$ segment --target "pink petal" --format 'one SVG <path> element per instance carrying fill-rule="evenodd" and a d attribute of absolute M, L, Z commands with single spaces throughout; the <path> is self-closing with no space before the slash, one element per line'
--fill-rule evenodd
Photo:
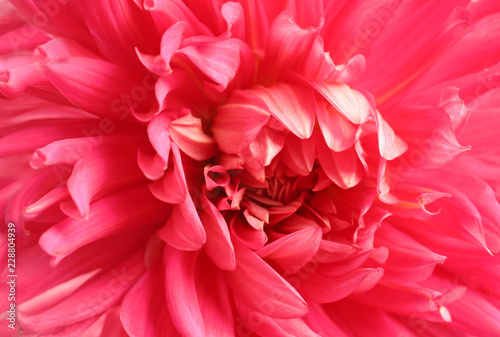
<path fill-rule="evenodd" d="M 403 0 L 384 0 L 371 3 L 361 0 L 356 0 L 352 1 L 347 1 L 345 5 L 336 7 L 341 11 L 336 15 L 330 15 L 326 16 L 326 23 L 324 33 L 326 48 L 332 54 L 332 58 L 337 62 L 342 64 L 346 62 L 353 56 L 359 54 L 367 55 L 372 45 L 400 5 Z"/>
<path fill-rule="evenodd" d="M 227 172 L 225 168 L 219 165 L 211 166 L 207 165 L 204 169 L 204 174 L 205 182 L 207 190 L 211 191 L 218 187 L 228 187 L 231 182 L 231 175 Z"/>
<path fill-rule="evenodd" d="M 227 2 L 222 5 L 221 9 L 221 13 L 225 20 L 227 24 L 227 31 L 232 35 L 230 36 L 239 39 L 244 40 L 246 35 L 245 26 L 245 13 L 243 8 L 240 3 L 232 2 Z"/>
<path fill-rule="evenodd" d="M 318 34 L 318 28 L 313 28 L 303 29 L 298 26 L 291 13 L 287 11 L 282 11 L 273 21 L 268 33 L 265 51 L 266 56 L 260 68 L 259 75 L 261 79 L 258 83 L 272 83 L 280 80 L 287 76 L 294 67 L 305 61 Z"/>
<path fill-rule="evenodd" d="M 302 27 L 319 27 L 324 22 L 323 1 L 321 0 L 315 0 L 307 2 L 307 5 L 301 1 L 292 1 L 290 4 L 291 9 L 290 10 L 294 15 L 295 20 L 296 20 L 298 25 Z"/>
<path fill-rule="evenodd" d="M 301 318 L 283 319 L 273 318 L 256 311 L 237 298 L 235 299 L 236 308 L 246 326 L 250 327 L 253 332 L 257 333 L 261 336 L 267 336 L 286 337 L 290 336 L 303 337 L 320 337 L 308 327 Z M 259 321 L 259 325 L 255 323 Z"/>
<path fill-rule="evenodd" d="M 150 121 L 147 128 L 148 137 L 153 147 L 164 162 L 166 166 L 169 161 L 169 157 L 171 145 L 170 137 L 169 132 L 169 127 L 174 117 L 167 113 L 164 113 L 157 116 Z"/>
<path fill-rule="evenodd" d="M 323 337 L 348 337 L 345 331 L 335 324 L 326 313 L 321 305 L 317 304 L 313 304 L 310 308 L 311 308 L 310 313 L 303 317 L 304 322 L 314 331 Z"/>
<path fill-rule="evenodd" d="M 262 169 L 270 164 L 275 157 L 282 149 L 285 144 L 285 137 L 286 136 L 267 127 L 264 127 L 251 144 L 249 144 L 248 148 L 239 153 L 238 155 L 244 162 L 247 167 L 257 170 Z"/>
<path fill-rule="evenodd" d="M 180 250 L 192 251 L 200 249 L 205 243 L 207 238 L 206 233 L 195 206 L 189 194 L 184 202 L 173 206 L 172 214 L 168 219 L 165 225 L 159 231 L 157 235 L 170 245 Z"/>
<path fill-rule="evenodd" d="M 164 283 L 162 269 L 160 263 L 156 263 L 149 268 L 128 292 L 124 298 L 120 308 L 120 319 L 124 328 L 130 336 L 137 337 L 146 335 L 154 337 L 167 336 L 181 336 L 174 327 L 167 309 L 164 288 Z"/>
<path fill-rule="evenodd" d="M 426 3 L 405 3 L 396 11 L 380 36 L 375 40 L 370 50 L 370 57 L 367 63 L 367 71 L 363 74 L 362 83 L 363 88 L 372 92 L 378 101 L 383 101 L 411 82 L 432 65 L 440 56 L 461 39 L 465 31 L 470 24 L 470 12 L 460 7 L 460 3 L 453 3 L 433 1 Z"/>
<path fill-rule="evenodd" d="M 206 336 L 211 337 L 229 336 L 234 335 L 235 327 L 235 317 L 233 297 L 227 284 L 224 273 L 222 272 L 205 257 L 202 255 L 196 266 L 195 274 L 196 280 L 196 288 L 200 310 L 204 321 Z"/>
<path fill-rule="evenodd" d="M 235 271 L 225 273 L 229 284 L 237 297 L 250 308 L 273 318 L 296 318 L 305 315 L 308 311 L 307 305 L 295 289 L 265 262 L 253 252 L 247 248 L 236 244 L 235 249 L 238 262 Z"/>
<path fill-rule="evenodd" d="M 164 161 L 158 154 L 150 155 L 138 149 L 137 154 L 137 163 L 140 169 L 146 178 L 152 180 L 157 180 L 163 177 L 167 168 L 167 165 Z M 150 185 L 151 190 L 154 195 L 158 195 L 161 194 L 162 188 L 161 190 L 162 184 L 154 184 L 154 183 Z M 157 197 L 161 200 L 164 200 L 160 197 Z"/>
<path fill-rule="evenodd" d="M 203 222 L 207 238 L 205 245 L 205 252 L 218 267 L 223 270 L 234 270 L 236 267 L 236 261 L 234 249 L 231 240 L 227 224 L 224 218 L 214 205 L 204 196 L 202 196 L 202 201 L 203 211 L 201 214 L 201 221 Z"/>
<path fill-rule="evenodd" d="M 171 247 L 165 246 L 164 255 L 165 291 L 168 309 L 173 323 L 182 336 L 193 337 L 205 336 L 205 328 L 199 305 L 195 282 L 195 267 L 199 254 L 196 252 L 185 252 Z"/>
<path fill-rule="evenodd" d="M 384 280 L 396 283 L 414 282 L 427 279 L 432 273 L 437 264 L 441 264 L 446 260 L 445 256 L 439 255 L 433 252 L 420 243 L 391 226 L 387 225 L 377 232 L 376 239 L 377 245 L 390 247 L 390 252 L 388 260 L 384 266 L 385 272 Z"/>
<path fill-rule="evenodd" d="M 180 149 L 189 156 L 194 159 L 200 161 L 206 160 L 214 156 L 218 150 L 214 140 L 203 132 L 201 120 L 191 115 L 187 115 L 173 121 L 169 128 L 170 136 Z"/>
<path fill-rule="evenodd" d="M 299 138 L 306 139 L 310 137 L 312 133 L 315 121 L 315 107 L 313 93 L 309 89 L 295 85 L 279 83 L 269 87 L 256 86 L 249 91 L 260 98 L 268 107 L 272 115 L 282 123 Z"/>
<path fill-rule="evenodd" d="M 359 92 L 342 83 L 327 83 L 316 81 L 318 82 L 310 82 L 313 87 L 336 109 L 351 122 L 355 124 L 362 124 L 366 122 L 370 116 L 370 106 L 365 96 Z"/>
<path fill-rule="evenodd" d="M 22 129 L 16 130 L 4 136 L 0 140 L 0 154 L 2 157 L 22 153 L 32 153 L 37 149 L 45 146 L 55 141 L 70 138 L 82 137 L 82 132 L 90 132 L 97 127 L 96 122 L 84 120 L 74 121 L 60 121 L 56 123 L 49 123 L 45 125 L 25 125 Z"/>
<path fill-rule="evenodd" d="M 262 129 L 267 123 L 270 117 L 269 111 L 264 103 L 258 98 L 244 91 L 236 91 L 227 104 L 218 107 L 212 130 L 215 139 L 221 151 L 230 154 L 234 154 L 244 149 L 255 139 Z"/>
<path fill-rule="evenodd" d="M 159 56 L 152 56 L 141 53 L 136 46 L 136 52 L 139 58 L 148 70 L 160 76 L 168 76 L 172 71 L 170 64 L 171 60 L 175 53 L 179 48 L 183 37 L 183 33 L 186 28 L 186 24 L 183 22 L 177 22 L 167 29 L 163 35 L 161 41 L 161 50 Z"/>
<path fill-rule="evenodd" d="M 240 66 L 240 46 L 236 39 L 231 39 L 199 38 L 195 40 L 186 39 L 183 44 L 189 44 L 185 47 L 181 48 L 178 52 L 187 56 L 192 63 L 203 73 L 209 78 L 220 85 L 225 89 L 235 76 Z"/>
<path fill-rule="evenodd" d="M 256 250 L 263 247 L 266 243 L 268 239 L 265 231 L 257 229 L 253 227 L 242 217 L 237 216 L 231 220 L 230 225 L 231 233 L 232 237 L 236 239 L 240 242 L 248 247 L 253 250 Z"/>
<path fill-rule="evenodd" d="M 98 143 L 96 139 L 84 137 L 86 138 L 75 138 L 62 140 L 53 142 L 46 146 L 37 150 L 30 161 L 30 166 L 35 169 L 56 164 L 73 164 L 84 155 L 88 154 L 92 150 L 93 150 Z"/>
<path fill-rule="evenodd" d="M 336 277 L 325 277 L 318 273 L 310 273 L 304 272 L 310 277 L 302 279 L 298 289 L 305 298 L 311 301 L 319 303 L 325 303 L 337 301 L 349 295 L 360 286 L 365 279 L 372 273 L 379 273 L 378 269 L 368 269 L 357 269 L 344 276 Z"/>
<path fill-rule="evenodd" d="M 144 268 L 141 255 L 142 252 L 138 252 L 122 262 L 121 264 L 115 267 L 118 272 L 114 273 L 107 271 L 98 274 L 72 294 L 62 301 L 46 311 L 35 314 L 25 314 L 19 311 L 18 318 L 19 322 L 25 330 L 40 332 L 51 330 L 57 327 L 78 322 L 96 315 L 106 310 L 122 298 L 124 294 L 133 282 L 144 272 Z M 105 300 L 99 300 L 102 296 L 102 289 L 107 289 Z"/>
<path fill-rule="evenodd" d="M 270 259 L 282 268 L 290 273 L 295 273 L 305 265 L 316 253 L 319 247 L 322 237 L 322 232 L 320 227 L 313 223 L 311 227 L 302 229 L 281 238 L 267 245 L 255 252 L 262 258 Z M 295 215 L 294 218 L 295 221 L 307 221 L 308 219 Z M 298 217 L 302 218 L 301 220 L 297 219 Z"/>
<path fill-rule="evenodd" d="M 132 89 L 136 83 L 134 82 L 135 76 L 129 72 L 126 68 L 121 67 L 105 61 L 82 57 L 72 57 L 67 59 L 50 62 L 44 68 L 46 75 L 55 87 L 73 103 L 80 108 L 90 111 L 98 115 L 103 115 L 107 117 L 125 119 L 129 115 L 130 107 L 138 106 L 139 102 L 131 96 Z"/>
<path fill-rule="evenodd" d="M 186 22 L 185 31 L 186 36 L 199 35 L 211 35 L 210 30 L 202 23 L 199 20 L 187 6 L 183 1 L 179 0 L 162 1 L 160 0 L 144 0 L 143 4 L 145 9 L 148 10 L 151 14 L 152 19 L 156 26 L 159 32 L 164 32 L 174 25 L 180 22 Z"/>
<path fill-rule="evenodd" d="M 354 145 L 356 135 L 357 127 L 343 116 L 333 107 L 319 102 L 316 107 L 316 115 L 325 141 L 329 148 L 337 152 L 344 151 Z"/>
<path fill-rule="evenodd" d="M 98 152 L 80 159 L 74 166 L 72 174 L 67 183 L 69 193 L 77 206 L 81 216 L 87 218 L 89 215 L 89 205 L 92 198 L 99 189 L 112 179 L 116 181 L 129 182 L 140 180 L 141 173 L 136 165 L 136 159 L 127 155 L 119 154 L 110 154 L 116 151 L 114 147 L 110 149 L 102 149 Z"/>
<path fill-rule="evenodd" d="M 283 149 L 280 154 L 280 158 L 286 166 L 297 174 L 303 176 L 307 176 L 312 171 L 316 157 L 315 151 L 317 142 L 317 134 L 313 133 L 312 137 L 306 140 L 301 139 L 292 134 L 288 135 Z"/>
<path fill-rule="evenodd" d="M 388 160 L 392 160 L 400 156 L 408 150 L 408 146 L 401 138 L 397 136 L 389 125 L 382 117 L 380 113 L 377 111 L 373 113 L 373 114 L 378 130 L 378 138 L 380 153 L 382 157 Z"/>
<path fill-rule="evenodd" d="M 148 185 L 152 194 L 158 199 L 171 204 L 179 204 L 184 202 L 189 197 L 187 184 L 179 149 L 174 143 L 172 146 L 173 160 L 173 165 L 171 165 L 165 173 L 163 179 L 156 181 Z"/>
<path fill-rule="evenodd" d="M 39 244 L 48 254 L 59 257 L 63 257 L 68 255 L 77 249 L 100 238 L 108 236 L 113 233 L 125 231 L 139 226 L 147 221 L 158 221 L 166 217 L 162 203 L 157 200 L 150 194 L 149 190 L 142 187 L 135 187 L 137 188 L 108 196 L 92 203 L 92 212 L 89 213 L 88 220 L 68 218 L 56 224 L 49 229 L 41 236 Z M 126 208 L 128 212 L 122 212 Z M 102 219 L 106 219 L 105 223 Z"/>
<path fill-rule="evenodd" d="M 343 189 L 348 189 L 357 185 L 363 177 L 364 173 L 363 166 L 362 166 L 357 154 L 353 147 L 343 152 L 333 152 L 321 139 L 317 149 L 317 153 L 320 164 L 327 176 L 336 184 Z"/>
<path fill-rule="evenodd" d="M 151 21 L 150 14 L 129 1 L 123 0 L 107 3 L 102 3 L 97 0 L 89 0 L 85 7 L 85 15 L 86 23 L 101 53 L 108 59 L 112 60 L 117 63 L 131 63 L 136 66 L 139 63 L 135 55 L 134 47 L 146 52 L 150 52 L 155 49 L 159 39 L 158 33 Z M 138 25 L 142 29 L 129 29 L 134 25 Z"/>

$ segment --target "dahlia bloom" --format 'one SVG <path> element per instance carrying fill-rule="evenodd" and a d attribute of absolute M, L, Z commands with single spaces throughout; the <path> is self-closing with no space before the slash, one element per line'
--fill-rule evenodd
<path fill-rule="evenodd" d="M 15 227 L 15 303 L 8 298 L 7 265 L 2 263 L 1 336 L 165 336 L 206 337 L 299 336 L 477 337 L 500 336 L 500 223 L 500 142 L 497 134 L 500 127 L 500 6 L 497 0 L 297 0 L 293 1 L 237 0 L 0 0 L 0 209 L 3 219 L 0 235 L 2 261 L 7 261 L 10 228 Z M 16 304 L 15 328 L 9 327 L 8 308 Z"/>

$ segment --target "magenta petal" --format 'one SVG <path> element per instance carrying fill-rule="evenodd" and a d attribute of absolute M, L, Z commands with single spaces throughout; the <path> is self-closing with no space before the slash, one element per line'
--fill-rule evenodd
<path fill-rule="evenodd" d="M 235 249 L 238 263 L 236 269 L 230 272 L 226 272 L 226 276 L 229 284 L 238 298 L 244 303 L 251 308 L 270 317 L 277 318 L 296 318 L 305 315 L 308 311 L 307 304 L 292 286 L 286 281 L 264 261 L 253 252 L 246 247 L 236 244 Z"/>

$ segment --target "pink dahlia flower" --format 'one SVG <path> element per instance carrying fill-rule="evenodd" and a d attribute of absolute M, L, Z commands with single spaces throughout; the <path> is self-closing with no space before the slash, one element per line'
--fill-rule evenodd
<path fill-rule="evenodd" d="M 273 337 L 277 336 L 478 337 L 500 336 L 500 202 L 500 141 L 500 3 L 496 0 L 297 0 L 293 1 L 241 0 L 0 0 L 0 211 L 4 218 L 0 233 L 2 262 L 0 334 L 4 336 L 98 336 Z"/>

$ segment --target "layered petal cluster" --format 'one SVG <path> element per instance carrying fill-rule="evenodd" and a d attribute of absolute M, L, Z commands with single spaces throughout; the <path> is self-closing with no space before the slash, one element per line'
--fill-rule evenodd
<path fill-rule="evenodd" d="M 16 226 L 16 327 L 23 336 L 180 336 L 188 337 L 367 336 L 483 337 L 500 335 L 500 179 L 500 138 L 500 7 L 496 0 L 290 0 L 223 0 L 0 0 L 0 211 L 4 219 L 0 233 L 1 255 L 7 260 L 8 226 Z M 0 299 L 3 322 L 10 303 L 4 295 Z M 3 324 L 0 328 L 2 335 L 18 333 Z M 6 294 L 8 285 L 2 281 L 0 288 Z"/>

